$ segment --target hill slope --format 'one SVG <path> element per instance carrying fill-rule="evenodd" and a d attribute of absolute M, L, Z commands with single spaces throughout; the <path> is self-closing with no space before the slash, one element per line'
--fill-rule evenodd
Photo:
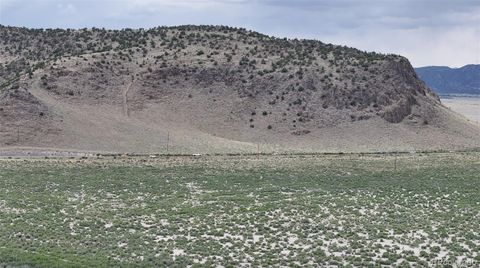
<path fill-rule="evenodd" d="M 291 40 L 274 38 L 242 29 L 219 26 L 181 26 L 131 30 L 82 29 L 78 30 L 49 30 L 0 27 L 0 125 L 0 147 L 39 147 L 75 150 L 128 152 L 220 152 L 258 151 L 259 146 L 261 151 L 372 151 L 479 147 L 479 129 L 442 106 L 437 96 L 419 79 L 408 61 L 401 56 L 376 54 L 310 40 Z"/>
<path fill-rule="evenodd" d="M 453 68 L 438 66 L 434 66 L 415 68 L 416 71 L 420 78 L 431 88 L 439 94 L 480 94 L 480 65 L 470 64 L 472 65 L 467 65 L 460 68 Z"/>

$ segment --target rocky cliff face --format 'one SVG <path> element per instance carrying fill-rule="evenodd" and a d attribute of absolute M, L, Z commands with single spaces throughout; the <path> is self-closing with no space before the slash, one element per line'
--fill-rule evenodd
<path fill-rule="evenodd" d="M 280 39 L 237 28 L 205 26 L 156 27 L 148 30 L 125 30 L 117 31 L 98 29 L 66 30 L 35 30 L 0 26 L 0 66 L 2 101 L 11 103 L 16 111 L 2 117 L 3 122 L 15 125 L 16 117 L 26 105 L 22 96 L 11 92 L 38 93 L 29 96 L 32 113 L 22 114 L 33 122 L 37 122 L 40 114 L 49 115 L 51 107 L 40 96 L 49 96 L 62 103 L 75 106 L 90 105 L 119 107 L 119 112 L 130 118 L 156 106 L 181 115 L 188 124 L 204 131 L 230 139 L 247 141 L 257 135 L 303 136 L 320 129 L 358 122 L 382 120 L 388 124 L 422 125 L 431 119 L 432 113 L 425 113 L 420 105 L 440 106 L 438 98 L 418 77 L 407 59 L 400 56 L 363 52 L 355 49 L 309 40 L 294 40 Z M 42 116 L 48 121 L 62 120 L 62 114 L 57 112 L 54 116 Z M 35 131 L 43 132 L 42 127 L 35 127 Z M 47 131 L 52 132 L 48 124 L 44 124 Z"/>

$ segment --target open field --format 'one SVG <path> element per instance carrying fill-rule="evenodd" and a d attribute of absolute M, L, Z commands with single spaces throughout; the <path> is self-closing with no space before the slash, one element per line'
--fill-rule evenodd
<path fill-rule="evenodd" d="M 479 124 L 480 124 L 480 96 L 463 96 L 465 97 L 457 96 L 449 96 L 442 99 L 442 103 L 454 111 L 463 115 L 467 118 Z"/>
<path fill-rule="evenodd" d="M 0 159 L 0 263 L 13 266 L 56 267 L 130 266 L 170 267 L 222 265 L 226 267 L 248 266 L 287 266 L 352 265 L 356 266 L 465 264 L 474 267 L 480 262 L 480 152 L 388 155 L 304 155 L 167 157 L 149 158 L 145 157 L 29 159 Z"/>

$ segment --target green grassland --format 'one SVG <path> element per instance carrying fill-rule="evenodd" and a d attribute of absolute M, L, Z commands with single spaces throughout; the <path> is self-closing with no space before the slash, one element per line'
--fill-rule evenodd
<path fill-rule="evenodd" d="M 154 267 L 215 266 L 236 267 L 281 266 L 316 267 L 325 265 L 340 266 L 378 266 L 382 265 L 431 266 L 460 263 L 474 267 L 480 261 L 480 152 L 446 153 L 391 155 L 219 156 L 149 158 L 145 157 L 78 159 L 0 159 L 0 264 L 9 266 L 38 267 L 126 267 L 145 266 Z"/>

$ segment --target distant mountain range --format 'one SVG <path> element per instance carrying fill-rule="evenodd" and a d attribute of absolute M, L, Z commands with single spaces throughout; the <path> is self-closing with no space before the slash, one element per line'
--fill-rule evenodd
<path fill-rule="evenodd" d="M 419 77 L 432 89 L 439 94 L 480 94 L 480 65 L 471 64 L 458 68 L 451 68 L 443 66 L 432 66 L 416 68 L 415 69 Z"/>

